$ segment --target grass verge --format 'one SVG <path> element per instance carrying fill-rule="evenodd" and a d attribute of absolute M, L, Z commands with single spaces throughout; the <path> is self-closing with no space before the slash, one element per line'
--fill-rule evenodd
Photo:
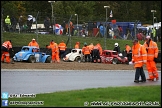
<path fill-rule="evenodd" d="M 159 107 L 161 106 L 161 85 L 155 85 L 153 86 L 137 86 L 121 87 L 117 87 L 97 88 L 87 89 L 81 90 L 63 91 L 51 93 L 38 94 L 37 93 L 35 98 L 9 98 L 9 102 L 14 101 L 43 101 L 43 105 L 24 105 L 22 106 L 27 106 L 54 107 L 74 107 L 93 106 L 100 106 L 104 104 L 105 106 L 117 106 L 121 105 L 126 106 L 126 102 L 127 104 L 129 102 L 128 106 L 131 107 L 130 102 L 132 102 L 132 106 L 147 106 L 152 107 L 150 106 Z M 8 105 L 18 107 L 23 105 Z M 110 104 L 110 102 L 114 102 L 114 104 Z M 109 105 L 108 104 L 109 101 Z"/>
<path fill-rule="evenodd" d="M 66 43 L 68 39 L 68 36 L 62 36 L 50 34 L 38 34 L 38 35 L 34 33 L 20 33 L 22 34 L 17 33 L 4 32 L 1 36 L 1 41 L 12 40 L 13 47 L 21 47 L 28 44 L 32 39 L 33 38 L 35 38 L 39 44 L 40 48 L 45 48 L 46 45 L 49 45 L 50 41 L 53 40 L 57 43 L 60 43 L 63 39 L 65 43 Z M 98 43 L 100 43 L 103 49 L 107 49 L 112 50 L 114 49 L 114 43 L 118 42 L 121 50 L 122 52 L 125 48 L 125 44 L 129 44 L 130 46 L 134 45 L 132 44 L 132 40 L 127 40 L 115 39 L 111 39 L 107 38 L 105 42 L 105 38 L 97 37 L 87 37 L 75 36 L 71 36 L 71 37 L 67 45 L 68 48 L 74 48 L 75 43 L 78 41 L 80 42 L 80 47 L 82 48 L 84 44 L 84 42 L 87 42 L 87 44 L 94 43 L 94 45 Z M 161 42 L 157 42 L 159 50 L 161 50 Z M 143 42 L 145 41 L 140 41 L 141 44 L 145 43 Z"/>

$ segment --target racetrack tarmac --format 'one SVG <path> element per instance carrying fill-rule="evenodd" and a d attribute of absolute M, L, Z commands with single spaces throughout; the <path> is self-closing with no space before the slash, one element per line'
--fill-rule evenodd
<path fill-rule="evenodd" d="M 108 87 L 129 86 L 137 86 L 156 85 L 161 85 L 161 71 L 157 72 L 159 73 L 159 80 L 157 81 L 147 81 L 143 83 L 134 83 L 135 70 L 47 70 L 39 69 L 41 70 L 35 69 L 1 69 L 1 93 L 6 92 L 14 94 L 18 94 L 23 93 L 28 94 L 32 94 L 46 93 L 60 91 L 72 90 L 76 90 L 90 88 L 99 88 Z M 148 75 L 147 71 L 146 70 L 145 73 L 147 79 Z"/>

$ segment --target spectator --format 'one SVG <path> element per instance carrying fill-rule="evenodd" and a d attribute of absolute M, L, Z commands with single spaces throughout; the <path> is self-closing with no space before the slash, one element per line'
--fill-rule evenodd
<path fill-rule="evenodd" d="M 93 24 L 93 28 L 97 28 L 97 25 L 95 21 Z"/>
<path fill-rule="evenodd" d="M 49 32 L 50 24 L 50 19 L 51 18 L 47 17 L 46 18 L 44 21 L 44 25 L 46 32 Z"/>
<path fill-rule="evenodd" d="M 11 25 L 11 21 L 9 15 L 7 15 L 7 17 L 5 19 L 5 27 L 6 29 L 5 30 L 10 32 Z"/>
<path fill-rule="evenodd" d="M 131 30 L 130 30 L 129 26 L 127 26 L 126 31 L 126 35 L 127 35 L 131 34 Z"/>
<path fill-rule="evenodd" d="M 74 26 L 72 21 L 70 21 L 70 35 L 73 36 L 74 34 Z"/>
<path fill-rule="evenodd" d="M 148 30 L 148 35 L 151 35 L 152 31 L 152 29 L 150 27 Z"/>
<path fill-rule="evenodd" d="M 156 32 L 156 28 L 155 26 L 152 30 L 153 36 L 153 41 L 157 42 Z"/>
<path fill-rule="evenodd" d="M 158 41 L 161 42 L 161 27 L 160 25 L 157 31 L 157 33 Z"/>
<path fill-rule="evenodd" d="M 120 37 L 122 37 L 123 30 L 121 26 L 118 26 L 119 34 Z"/>
<path fill-rule="evenodd" d="M 33 23 L 33 17 L 29 15 L 28 14 L 27 25 L 27 32 L 31 32 L 31 28 Z"/>
<path fill-rule="evenodd" d="M 87 27 L 85 21 L 82 26 L 82 29 L 83 35 L 87 36 L 86 35 L 86 29 Z"/>
<path fill-rule="evenodd" d="M 23 21 L 23 17 L 22 14 L 19 18 L 18 22 L 19 24 L 19 32 L 20 34 L 23 30 L 23 24 L 24 26 Z"/>
<path fill-rule="evenodd" d="M 100 33 L 102 36 L 103 38 L 106 31 L 105 27 L 104 27 L 102 23 L 99 28 L 100 32 Z"/>
<path fill-rule="evenodd" d="M 11 28 L 13 32 L 16 32 L 16 27 L 17 23 L 16 19 L 12 14 L 11 21 Z"/>
<path fill-rule="evenodd" d="M 63 23 L 61 25 L 63 28 L 63 35 L 67 34 L 66 33 L 66 22 L 64 20 Z"/>
<path fill-rule="evenodd" d="M 113 36 L 111 36 L 109 31 L 112 29 L 110 23 L 108 23 L 107 26 L 107 31 L 106 31 L 108 36 L 106 37 L 111 38 Z"/>
<path fill-rule="evenodd" d="M 103 25 L 101 21 L 100 24 L 99 23 L 98 27 L 99 29 L 101 25 Z"/>

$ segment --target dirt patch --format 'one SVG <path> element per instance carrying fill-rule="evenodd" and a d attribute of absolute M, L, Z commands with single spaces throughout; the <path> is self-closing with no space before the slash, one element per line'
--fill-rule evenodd
<path fill-rule="evenodd" d="M 35 63 L 15 62 L 15 64 L 11 64 L 1 63 L 1 69 L 46 69 L 63 70 L 134 70 L 134 69 L 133 65 L 121 64 L 112 64 L 96 63 L 86 63 L 70 62 L 65 62 L 61 61 L 60 63 Z M 156 64 L 159 71 L 161 71 L 161 63 L 158 63 Z M 146 70 L 146 66 L 144 66 L 145 71 Z"/>

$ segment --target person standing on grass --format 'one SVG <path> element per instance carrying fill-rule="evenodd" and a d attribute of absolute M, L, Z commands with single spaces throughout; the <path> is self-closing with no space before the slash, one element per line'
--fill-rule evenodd
<path fill-rule="evenodd" d="M 137 83 L 142 82 L 146 82 L 146 79 L 145 74 L 143 69 L 143 65 L 146 64 L 147 60 L 147 53 L 145 47 L 139 43 L 139 42 L 136 38 L 134 41 L 133 39 L 132 54 L 132 61 L 130 61 L 134 64 L 134 68 L 136 69 L 135 75 L 135 79 L 134 82 Z M 141 80 L 139 80 L 139 78 L 141 75 Z"/>

